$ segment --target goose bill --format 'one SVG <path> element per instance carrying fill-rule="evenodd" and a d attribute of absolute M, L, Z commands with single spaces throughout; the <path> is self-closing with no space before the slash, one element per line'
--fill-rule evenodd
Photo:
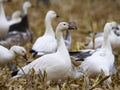
<path fill-rule="evenodd" d="M 27 55 L 24 55 L 23 58 L 27 61 L 28 60 Z"/>
<path fill-rule="evenodd" d="M 77 26 L 75 22 L 73 21 L 67 23 L 69 23 L 69 28 L 67 29 L 72 30 L 74 30 L 72 29 L 77 30 Z"/>

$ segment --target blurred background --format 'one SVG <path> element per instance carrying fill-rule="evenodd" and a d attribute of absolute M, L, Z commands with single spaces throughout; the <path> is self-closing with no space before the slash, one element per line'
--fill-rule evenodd
<path fill-rule="evenodd" d="M 34 39 L 38 38 L 37 37 L 42 35 L 45 29 L 45 25 L 44 22 L 45 16 L 48 10 L 55 10 L 58 14 L 60 17 L 60 18 L 53 21 L 53 22 L 54 31 L 56 26 L 60 21 L 75 21 L 77 24 L 78 30 L 76 31 L 72 31 L 72 42 L 74 45 L 72 44 L 72 46 L 70 50 L 76 50 L 80 49 L 79 44 L 81 45 L 81 43 L 86 43 L 86 36 L 88 35 L 88 31 L 92 31 L 93 28 L 95 32 L 99 31 L 103 31 L 104 24 L 109 21 L 115 21 L 119 23 L 120 23 L 120 0 L 28 0 L 31 1 L 34 6 L 34 8 L 30 8 L 28 14 L 29 18 L 30 28 L 33 30 L 35 38 Z M 10 2 L 4 4 L 6 15 L 9 16 L 16 10 L 20 10 L 23 2 L 27 0 L 10 0 Z M 76 46 L 77 44 L 77 48 Z"/>
<path fill-rule="evenodd" d="M 77 25 L 78 29 L 77 31 L 71 31 L 72 35 L 72 45 L 70 49 L 70 51 L 80 50 L 81 49 L 85 48 L 84 45 L 84 44 L 88 42 L 86 39 L 87 36 L 89 31 L 93 31 L 94 30 L 95 32 L 102 31 L 106 22 L 111 21 L 115 21 L 118 23 L 120 23 L 120 0 L 26 0 L 29 1 L 33 4 L 34 8 L 30 8 L 28 11 L 28 15 L 29 19 L 30 28 L 34 33 L 34 40 L 35 42 L 36 38 L 42 35 L 43 35 L 45 28 L 45 16 L 48 10 L 55 10 L 58 14 L 61 17 L 53 21 L 53 25 L 54 29 L 54 31 L 57 25 L 60 21 L 75 21 Z M 24 1 L 27 1 L 25 0 L 8 0 L 11 2 L 5 2 L 4 5 L 6 16 L 11 16 L 13 12 L 17 10 L 21 10 L 21 7 Z M 31 49 L 32 45 L 30 43 L 25 46 L 28 52 Z M 120 72 L 120 61 L 119 63 L 118 69 Z M 1 81 L 0 84 L 2 83 L 5 81 Z M 20 65 L 23 66 L 23 63 Z M 119 90 L 119 88 L 115 89 L 118 90 Z"/>

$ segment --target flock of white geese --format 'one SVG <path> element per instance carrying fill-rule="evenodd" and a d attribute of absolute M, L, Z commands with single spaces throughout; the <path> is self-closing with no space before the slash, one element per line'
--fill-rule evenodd
<path fill-rule="evenodd" d="M 49 10 L 46 15 L 45 20 L 45 24 L 46 28 L 43 36 L 38 37 L 34 43 L 30 51 L 30 53 L 34 56 L 32 57 L 38 56 L 38 58 L 34 60 L 30 63 L 24 66 L 16 71 L 12 73 L 12 77 L 15 78 L 24 76 L 30 74 L 30 69 L 34 69 L 36 74 L 40 74 L 40 70 L 43 74 L 45 70 L 47 74 L 47 81 L 55 81 L 68 79 L 66 78 L 69 77 L 73 79 L 77 79 L 81 78 L 84 74 L 85 73 L 87 73 L 87 75 L 92 76 L 98 75 L 101 71 L 102 69 L 105 74 L 106 75 L 110 75 L 110 77 L 106 80 L 110 83 L 112 82 L 111 79 L 111 75 L 117 73 L 117 70 L 115 64 L 115 58 L 113 52 L 114 50 L 115 54 L 119 55 L 120 47 L 120 26 L 115 22 L 107 22 L 104 27 L 104 31 L 103 34 L 97 35 L 95 37 L 95 48 L 97 49 L 91 49 L 92 47 L 92 40 L 86 47 L 89 49 L 82 50 L 75 52 L 69 52 L 69 50 L 71 43 L 71 37 L 70 30 L 76 30 L 77 28 L 75 22 L 61 22 L 57 25 L 56 29 L 56 33 L 55 34 L 52 25 L 53 20 L 58 17 L 57 13 L 53 10 Z M 0 0 L 0 51 L 1 49 L 0 56 L 0 64 L 11 62 L 13 60 L 18 56 L 22 56 L 26 59 L 26 51 L 24 47 L 21 47 L 24 45 L 29 42 L 31 42 L 33 37 L 33 33 L 29 28 L 29 24 L 27 14 L 27 9 L 33 5 L 31 3 L 27 1 L 23 3 L 22 10 L 20 11 L 15 11 L 12 15 L 10 19 L 6 17 L 3 5 L 3 0 Z M 74 57 L 76 61 L 82 60 L 82 62 L 79 66 L 80 70 L 76 69 L 76 67 L 72 64 L 71 59 L 71 57 Z M 63 37 L 63 31 L 66 31 L 66 37 Z"/>

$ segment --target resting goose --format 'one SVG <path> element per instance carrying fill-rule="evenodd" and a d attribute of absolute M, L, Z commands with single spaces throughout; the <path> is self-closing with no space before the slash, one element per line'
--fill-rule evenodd
<path fill-rule="evenodd" d="M 0 56 L 0 64 L 3 64 L 9 62 L 13 60 L 18 56 L 23 56 L 26 60 L 26 51 L 23 47 L 19 46 L 12 46 L 9 50 L 6 48 L 0 45 L 0 51 L 1 49 Z"/>
<path fill-rule="evenodd" d="M 101 73 L 101 71 L 102 69 L 106 76 L 107 75 L 112 75 L 113 73 L 113 69 L 115 69 L 114 62 L 114 56 L 112 52 L 111 44 L 110 43 L 110 38 L 108 37 L 111 37 L 111 32 L 112 28 L 117 28 L 117 24 L 113 23 L 107 23 L 106 25 L 105 23 L 104 32 L 104 38 L 103 42 L 102 47 L 93 52 L 94 53 L 89 56 L 83 59 L 85 60 L 81 63 L 80 67 L 82 71 L 87 73 L 87 75 L 91 76 L 95 76 L 97 74 Z M 111 78 L 110 76 L 107 80 L 110 84 L 111 82 Z"/>
<path fill-rule="evenodd" d="M 120 46 L 119 48 L 120 44 L 120 41 L 119 43 L 120 39 L 120 35 L 119 37 L 120 33 L 120 28 L 116 28 L 118 29 L 112 29 L 111 33 L 110 31 L 111 38 L 110 36 L 110 41 L 112 48 L 114 52 L 114 54 L 120 54 L 118 53 L 120 50 Z M 103 36 L 102 35 L 95 38 L 95 49 L 98 48 L 100 48 L 101 47 L 104 40 Z M 87 48 L 92 49 L 92 45 L 93 45 L 91 40 L 86 46 Z M 113 22 L 111 23 L 115 23 L 117 22 Z"/>
<path fill-rule="evenodd" d="M 55 11 L 51 10 L 49 10 L 46 15 L 45 19 L 45 23 L 46 29 L 44 35 L 38 38 L 33 45 L 31 51 L 30 49 L 30 54 L 31 52 L 34 58 L 36 55 L 42 55 L 55 52 L 57 48 L 57 43 L 53 29 L 52 24 L 51 26 L 53 19 L 54 19 L 58 16 L 57 15 Z"/>
<path fill-rule="evenodd" d="M 56 29 L 56 34 L 58 45 L 57 51 L 56 52 L 51 54 L 47 54 L 33 61 L 29 64 L 23 67 L 22 68 L 22 69 L 21 71 L 21 69 L 17 71 L 12 73 L 12 77 L 13 76 L 15 77 L 13 78 L 18 77 L 24 76 L 24 74 L 25 73 L 25 74 L 29 74 L 28 73 L 30 70 L 31 69 L 33 68 L 34 69 L 36 74 L 38 74 L 40 69 L 43 75 L 44 70 L 45 70 L 47 74 L 47 78 L 48 82 L 50 80 L 56 81 L 60 79 L 63 80 L 65 80 L 68 76 L 75 79 L 80 77 L 82 74 L 81 72 L 77 71 L 76 70 L 72 65 L 71 62 L 69 54 L 64 42 L 63 36 L 62 35 L 62 31 L 63 31 L 69 28 L 70 29 L 72 29 L 67 22 L 62 22 L 60 23 L 59 23 Z M 23 73 L 22 70 L 24 71 L 24 73 Z"/>
<path fill-rule="evenodd" d="M 9 31 L 10 26 L 12 25 L 20 22 L 20 19 L 13 19 L 8 22 L 8 20 L 6 18 L 3 6 L 3 0 L 0 0 L 0 39 L 1 39 L 5 38 Z"/>
<path fill-rule="evenodd" d="M 27 9 L 32 6 L 30 2 L 26 1 L 26 3 L 25 1 L 22 7 L 22 12 L 23 10 L 22 15 L 22 19 L 20 23 L 15 24 L 11 26 L 10 27 L 9 33 L 8 34 L 6 38 L 0 41 L 0 44 L 6 47 L 11 47 L 13 45 L 22 45 L 22 46 L 26 44 L 28 42 L 32 42 L 33 36 L 33 32 L 29 29 L 29 25 L 27 13 Z M 13 13 L 12 17 L 14 17 L 18 15 L 20 11 L 17 11 Z"/>

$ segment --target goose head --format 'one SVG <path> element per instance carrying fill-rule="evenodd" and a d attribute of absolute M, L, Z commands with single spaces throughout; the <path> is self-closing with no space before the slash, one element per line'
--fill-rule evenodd
<path fill-rule="evenodd" d="M 46 15 L 46 19 L 48 19 L 52 20 L 57 17 L 58 17 L 58 16 L 55 11 L 51 10 L 49 10 Z"/>
<path fill-rule="evenodd" d="M 24 14 L 26 15 L 27 13 L 28 8 L 32 7 L 32 5 L 29 1 L 25 1 L 27 2 L 24 2 L 22 7 L 23 9 Z"/>
<path fill-rule="evenodd" d="M 118 30 L 119 28 L 118 29 L 118 24 L 114 21 L 112 22 L 111 23 L 112 29 Z"/>
<path fill-rule="evenodd" d="M 118 26 L 116 22 L 108 22 L 110 23 L 106 23 L 104 28 L 104 32 L 105 36 L 108 36 L 112 29 L 118 29 Z"/>
<path fill-rule="evenodd" d="M 16 55 L 21 56 L 25 59 L 27 60 L 26 53 L 26 51 L 24 47 L 18 46 L 12 46 L 11 49 Z"/>
<path fill-rule="evenodd" d="M 32 5 L 29 1 L 25 1 L 27 2 L 24 2 L 23 7 L 25 9 L 32 7 Z"/>
<path fill-rule="evenodd" d="M 116 22 L 112 22 L 112 24 L 115 26 L 111 29 L 113 29 L 115 34 L 118 36 L 120 36 L 120 27 Z"/>
<path fill-rule="evenodd" d="M 66 22 L 62 22 L 58 24 L 57 29 L 63 31 L 67 29 L 69 29 L 69 24 Z"/>
<path fill-rule="evenodd" d="M 62 22 L 58 24 L 57 29 L 62 31 L 67 30 L 72 30 L 77 28 L 75 23 L 74 25 L 72 22 L 66 23 L 68 22 Z"/>
<path fill-rule="evenodd" d="M 12 19 L 20 19 L 22 15 L 23 14 L 19 11 L 17 11 L 12 14 Z"/>

